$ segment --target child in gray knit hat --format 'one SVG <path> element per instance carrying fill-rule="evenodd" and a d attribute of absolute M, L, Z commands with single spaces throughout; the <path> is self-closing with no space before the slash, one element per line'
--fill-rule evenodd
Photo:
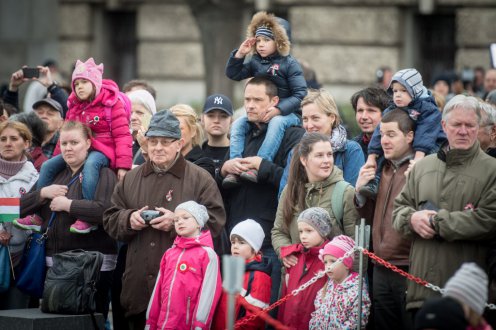
<path fill-rule="evenodd" d="M 175 218 L 174 222 L 176 231 L 177 234 L 184 237 L 194 237 L 199 236 L 202 229 L 205 225 L 209 218 L 208 213 L 206 207 L 193 201 L 188 201 L 180 204 L 176 207 L 175 212 Z M 190 219 L 196 220 L 194 222 L 190 221 Z"/>
<path fill-rule="evenodd" d="M 486 329 L 487 324 L 482 316 L 488 299 L 488 277 L 485 271 L 475 263 L 464 263 L 446 283 L 444 290 L 443 296 L 452 298 L 461 304 L 465 313 L 465 316 L 471 327 L 475 329 Z"/>
<path fill-rule="evenodd" d="M 320 271 L 324 269 L 324 265 L 319 258 L 319 250 L 323 248 L 329 240 L 328 238 L 332 229 L 330 216 L 327 210 L 319 207 L 311 207 L 301 212 L 297 221 L 299 236 L 301 243 L 281 247 L 281 259 L 293 254 L 297 259 L 297 264 L 286 269 L 286 274 L 283 283 L 281 297 L 291 292 L 309 280 Z M 293 329 L 307 329 L 311 318 L 311 314 L 315 309 L 313 302 L 319 290 L 323 287 L 326 282 L 326 278 L 322 277 L 315 283 L 297 296 L 288 301 L 279 308 L 278 320 Z"/>
<path fill-rule="evenodd" d="M 393 102 L 389 107 L 384 110 L 383 115 L 397 108 L 401 109 L 407 112 L 412 119 L 417 123 L 414 136 L 414 140 L 412 145 L 415 152 L 415 156 L 407 172 L 407 174 L 415 162 L 421 159 L 426 155 L 436 152 L 442 143 L 446 140 L 446 136 L 441 126 L 441 119 L 442 115 L 438 108 L 432 95 L 423 84 L 422 76 L 414 67 L 397 71 L 393 76 L 387 91 L 393 98 Z M 381 141 L 380 124 L 375 129 L 368 146 L 368 157 L 364 168 L 371 167 L 376 168 L 376 177 L 367 184 L 359 188 L 359 193 L 365 197 L 374 198 L 376 197 L 384 159 Z"/>

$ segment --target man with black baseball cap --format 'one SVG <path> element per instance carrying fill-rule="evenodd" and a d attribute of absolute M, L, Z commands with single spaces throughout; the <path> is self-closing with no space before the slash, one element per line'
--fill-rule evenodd
<path fill-rule="evenodd" d="M 205 102 L 202 115 L 202 122 L 208 139 L 203 143 L 202 148 L 204 155 L 212 159 L 215 165 L 216 175 L 219 172 L 221 163 L 225 160 L 229 150 L 229 140 L 228 135 L 232 121 L 233 109 L 231 100 L 226 96 L 222 94 L 215 94 L 208 96 Z"/>
<path fill-rule="evenodd" d="M 59 130 L 63 123 L 63 113 L 64 111 L 62 105 L 57 101 L 51 98 L 45 98 L 38 101 L 33 104 L 33 109 L 36 114 L 46 123 L 47 129 L 47 133 L 43 142 L 42 147 L 42 152 L 47 158 L 51 158 L 59 138 Z"/>

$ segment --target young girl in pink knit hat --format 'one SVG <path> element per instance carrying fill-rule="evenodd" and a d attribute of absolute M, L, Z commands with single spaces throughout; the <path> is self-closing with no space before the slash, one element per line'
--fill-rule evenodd
<path fill-rule="evenodd" d="M 346 255 L 347 252 L 353 251 L 355 244 L 353 239 L 344 235 L 335 236 L 332 241 L 326 244 L 324 248 L 319 251 L 319 258 L 323 261 L 328 278 L 327 284 L 319 291 L 315 300 L 315 310 L 312 314 L 308 329 L 315 330 L 348 329 L 357 329 L 357 322 L 358 318 L 357 310 L 359 301 L 358 297 L 359 291 L 359 273 L 352 271 L 353 263 L 353 254 L 343 259 L 342 263 L 334 263 L 340 258 Z M 361 309 L 362 315 L 361 328 L 365 327 L 367 323 L 371 304 L 366 284 L 364 281 L 362 289 L 362 305 Z"/>
<path fill-rule="evenodd" d="M 82 171 L 73 175 L 79 175 L 82 182 L 82 198 L 89 200 L 93 199 L 99 178 L 100 168 L 108 166 L 116 171 L 120 181 L 132 166 L 132 138 L 129 128 L 129 117 L 124 107 L 130 105 L 129 99 L 119 92 L 119 88 L 114 81 L 102 78 L 103 74 L 103 64 L 96 65 L 93 58 L 89 58 L 85 63 L 78 59 L 72 76 L 72 92 L 68 99 L 68 110 L 65 121 L 78 121 L 90 127 L 93 133 L 93 137 L 91 142 L 92 150 L 89 154 Z M 51 185 L 55 176 L 66 166 L 60 154 L 43 163 L 41 168 L 40 175 L 37 185 L 37 191 Z M 22 229 L 40 231 L 43 220 L 37 215 L 30 215 L 25 218 L 14 220 L 14 225 Z M 88 223 L 80 219 L 76 219 L 69 229 L 72 233 L 85 234 L 97 229 L 97 225 Z M 54 154 L 61 153 L 58 144 Z"/>

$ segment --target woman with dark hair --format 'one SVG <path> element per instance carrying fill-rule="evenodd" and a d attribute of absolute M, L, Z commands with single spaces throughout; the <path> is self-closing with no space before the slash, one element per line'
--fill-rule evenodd
<path fill-rule="evenodd" d="M 38 179 L 38 173 L 31 162 L 29 162 L 26 156 L 26 151 L 31 146 L 32 136 L 30 131 L 23 123 L 12 121 L 5 121 L 0 124 L 0 198 L 18 198 L 32 188 Z M 13 267 L 16 270 L 20 263 L 25 243 L 30 232 L 17 229 L 10 222 L 0 223 L 0 244 L 8 246 L 10 251 Z M 29 300 L 30 297 L 19 291 L 15 286 L 15 282 L 11 273 L 11 283 L 10 287 L 6 292 L 0 293 L 0 310 L 9 309 L 17 309 L 28 308 Z"/>
<path fill-rule="evenodd" d="M 272 244 L 276 252 L 280 256 L 281 247 L 300 243 L 297 221 L 298 215 L 304 210 L 311 207 L 321 207 L 329 212 L 332 226 L 331 237 L 342 233 L 353 238 L 359 215 L 356 210 L 353 202 L 355 191 L 351 185 L 343 182 L 343 173 L 334 163 L 333 150 L 328 136 L 320 133 L 307 133 L 296 147 L 290 166 L 288 182 L 281 195 L 276 215 L 274 226 L 271 232 L 272 236 Z M 294 266 L 298 260 L 294 255 L 290 255 L 281 259 L 286 268 Z M 340 205 L 333 207 L 333 199 L 341 201 Z M 333 196 L 334 191 L 339 192 L 340 196 Z"/>
<path fill-rule="evenodd" d="M 53 262 L 52 258 L 54 254 L 76 249 L 101 252 L 104 256 L 99 280 L 96 284 L 97 292 L 95 297 L 96 303 L 96 311 L 102 313 L 107 317 L 109 302 L 109 293 L 113 271 L 115 267 L 117 258 L 117 249 L 116 242 L 106 234 L 102 226 L 103 212 L 110 207 L 110 198 L 117 180 L 114 172 L 110 169 L 105 167 L 100 169 L 99 178 L 93 200 L 83 199 L 81 177 L 91 145 L 91 129 L 80 122 L 68 121 L 62 127 L 60 131 L 60 145 L 62 157 L 66 165 L 65 169 L 57 174 L 52 184 L 43 188 L 29 192 L 21 198 L 21 216 L 38 213 L 44 221 L 41 226 L 34 223 L 29 226 L 14 220 L 14 225 L 24 229 L 28 229 L 45 232 L 53 211 L 56 216 L 49 229 L 46 244 L 46 261 L 47 267 L 51 267 Z M 69 230 L 75 219 L 82 219 L 97 228 L 86 235 L 80 235 Z"/>

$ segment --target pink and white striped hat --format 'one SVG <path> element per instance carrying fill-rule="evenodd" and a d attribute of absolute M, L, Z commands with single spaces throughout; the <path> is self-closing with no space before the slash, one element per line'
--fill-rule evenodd
<path fill-rule="evenodd" d="M 336 258 L 340 258 L 344 256 L 348 252 L 354 249 L 355 243 L 353 239 L 348 236 L 344 235 L 340 235 L 333 238 L 330 242 L 325 245 L 323 249 L 320 249 L 319 254 L 319 258 L 322 262 L 325 255 L 331 255 Z M 354 254 L 348 257 L 343 260 L 343 264 L 349 269 L 351 269 L 353 264 Z"/>

